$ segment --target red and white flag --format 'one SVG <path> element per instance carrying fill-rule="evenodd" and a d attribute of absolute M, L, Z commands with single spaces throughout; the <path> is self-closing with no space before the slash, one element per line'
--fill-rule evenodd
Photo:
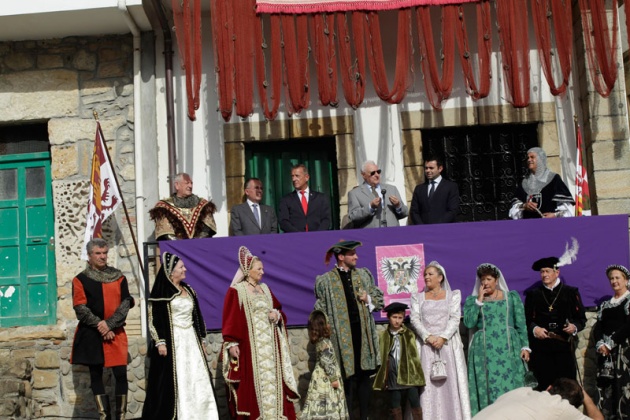
<path fill-rule="evenodd" d="M 575 183 L 576 191 L 576 208 L 575 206 L 576 216 L 590 216 L 591 214 L 590 208 L 588 180 L 586 169 L 583 163 L 582 152 L 582 136 L 580 128 L 578 124 L 577 129 L 577 146 L 576 169 L 576 179 Z M 587 204 L 588 209 L 585 211 L 585 204 Z"/>
<path fill-rule="evenodd" d="M 117 184 L 114 170 L 106 152 L 101 127 L 98 121 L 97 126 L 92 163 L 87 217 L 83 248 L 81 258 L 87 260 L 87 254 L 86 245 L 93 238 L 98 237 L 102 237 L 102 224 L 118 207 L 122 202 L 122 197 Z"/>

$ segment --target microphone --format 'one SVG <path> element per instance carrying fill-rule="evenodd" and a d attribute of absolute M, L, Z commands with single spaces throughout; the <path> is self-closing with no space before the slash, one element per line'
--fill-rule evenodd
<path fill-rule="evenodd" d="M 386 213 L 387 205 L 385 201 L 385 196 L 387 191 L 385 188 L 381 188 L 381 193 L 383 198 L 382 201 L 382 207 L 381 222 L 381 226 L 385 227 L 387 226 Z"/>

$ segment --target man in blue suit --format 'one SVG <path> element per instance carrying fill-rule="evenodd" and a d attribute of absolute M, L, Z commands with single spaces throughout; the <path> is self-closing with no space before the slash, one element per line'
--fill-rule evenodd
<path fill-rule="evenodd" d="M 295 190 L 281 198 L 279 206 L 279 216 L 281 229 L 285 232 L 299 232 L 329 230 L 331 222 L 331 215 L 329 197 L 321 193 L 310 190 L 308 183 L 310 178 L 307 167 L 302 164 L 298 164 L 292 167 L 291 172 L 292 182 Z"/>
<path fill-rule="evenodd" d="M 230 228 L 230 235 L 235 236 L 278 233 L 278 225 L 275 211 L 272 207 L 261 204 L 263 192 L 263 188 L 261 180 L 257 178 L 249 178 L 245 184 L 244 192 L 247 199 L 244 203 L 234 206 L 231 211 Z"/>
<path fill-rule="evenodd" d="M 460 202 L 458 186 L 455 182 L 444 179 L 441 175 L 443 168 L 443 164 L 442 160 L 436 157 L 427 157 L 424 162 L 425 170 L 425 183 L 419 185 L 415 188 L 412 199 L 410 212 L 409 225 L 448 223 L 455 222 L 456 217 L 459 212 L 459 206 Z"/>

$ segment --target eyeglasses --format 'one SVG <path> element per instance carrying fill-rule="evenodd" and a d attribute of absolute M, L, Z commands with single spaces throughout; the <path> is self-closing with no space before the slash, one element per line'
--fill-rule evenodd
<path fill-rule="evenodd" d="M 373 176 L 378 173 L 379 174 L 381 174 L 382 170 L 380 169 L 373 171 L 370 172 L 370 176 Z"/>

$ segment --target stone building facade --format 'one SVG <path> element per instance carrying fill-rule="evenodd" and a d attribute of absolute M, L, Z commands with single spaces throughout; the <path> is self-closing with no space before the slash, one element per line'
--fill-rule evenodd
<path fill-rule="evenodd" d="M 46 124 L 50 146 L 55 231 L 56 295 L 56 322 L 50 325 L 0 328 L 0 418 L 17 419 L 44 418 L 94 418 L 94 407 L 87 368 L 70 365 L 70 351 L 76 320 L 72 305 L 71 279 L 86 265 L 80 259 L 95 127 L 93 112 L 97 111 L 131 217 L 131 228 L 135 223 L 134 107 L 133 62 L 133 43 L 130 35 L 121 36 L 77 37 L 36 41 L 0 42 L 0 125 L 35 122 Z M 223 213 L 241 198 L 245 174 L 243 144 L 247 141 L 257 141 L 335 136 L 338 163 L 341 215 L 346 214 L 346 192 L 357 184 L 359 167 L 369 148 L 357 130 L 360 113 L 282 119 L 272 122 L 234 121 L 228 124 L 210 123 L 210 131 L 220 132 L 221 137 L 208 142 L 224 153 L 222 165 L 213 166 L 214 183 L 225 189 Z M 630 156 L 626 107 L 628 77 L 617 84 L 611 97 L 604 99 L 595 93 L 588 77 L 586 60 L 580 60 L 576 71 L 577 91 L 582 100 L 579 105 L 585 124 L 586 152 L 595 214 L 630 213 Z M 564 157 L 557 126 L 566 116 L 560 115 L 557 103 L 536 103 L 522 111 L 503 105 L 445 109 L 437 119 L 434 111 L 400 111 L 401 155 L 404 177 L 397 180 L 406 187 L 406 196 L 409 200 L 414 186 L 422 180 L 421 129 L 439 126 L 443 127 L 512 122 L 539 122 L 541 144 L 548 151 L 552 168 L 560 173 Z M 129 314 L 127 328 L 130 337 L 128 379 L 130 384 L 128 418 L 139 418 L 144 400 L 147 344 L 141 333 L 140 308 L 138 304 Z M 141 281 L 127 222 L 119 209 L 105 225 L 106 237 L 111 241 L 110 264 L 120 268 L 128 277 L 132 294 L 138 302 L 141 298 Z M 306 392 L 315 357 L 304 328 L 289 329 L 294 370 L 302 397 Z M 589 387 L 593 385 L 594 353 L 588 346 L 594 314 L 589 312 L 589 327 L 581 333 L 576 355 Z M 215 380 L 215 390 L 222 413 L 226 416 L 226 400 L 218 362 L 221 340 L 220 333 L 214 332 L 209 335 L 210 351 L 208 358 Z M 375 395 L 374 408 L 375 418 L 385 418 L 382 395 Z M 576 31 L 575 45 L 583 50 L 581 35 Z M 109 377 L 107 388 L 111 395 L 113 382 Z M 165 143 L 156 140 L 155 148 Z M 226 217 L 218 222 L 226 226 Z"/>
<path fill-rule="evenodd" d="M 0 125 L 46 123 L 50 150 L 55 233 L 56 295 L 56 322 L 52 325 L 0 328 L 0 418 L 79 418 L 92 416 L 94 403 L 89 387 L 89 375 L 84 367 L 69 364 L 72 339 L 77 322 L 72 306 L 72 278 L 86 266 L 80 258 L 86 214 L 86 206 L 96 125 L 93 114 L 97 111 L 110 154 L 114 163 L 123 196 L 131 212 L 133 225 L 135 188 L 133 131 L 134 127 L 132 57 L 132 40 L 130 36 L 107 36 L 103 37 L 75 37 L 40 41 L 0 42 L 0 102 L 3 110 L 0 116 Z M 105 225 L 105 236 L 110 242 L 109 263 L 121 269 L 129 279 L 131 292 L 137 301 L 139 295 L 135 257 L 128 224 L 119 210 Z M 141 337 L 139 309 L 131 309 L 127 329 L 130 336 L 130 414 L 139 413 L 143 402 L 145 340 Z"/>

